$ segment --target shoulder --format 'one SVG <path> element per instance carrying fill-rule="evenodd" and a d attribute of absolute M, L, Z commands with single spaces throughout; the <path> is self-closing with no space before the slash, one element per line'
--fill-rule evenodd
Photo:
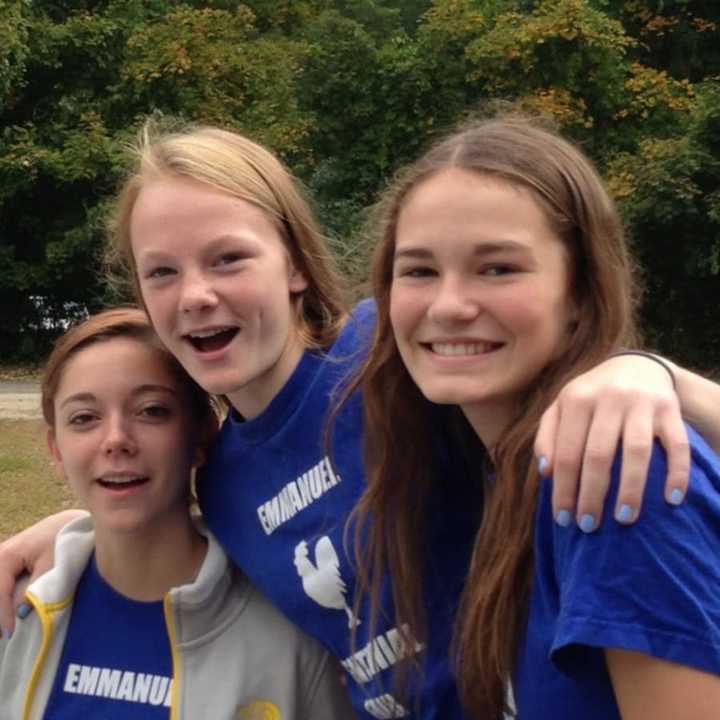
<path fill-rule="evenodd" d="M 88 515 L 71 521 L 60 530 L 55 542 L 55 566 L 34 581 L 26 590 L 45 603 L 64 603 L 74 591 L 87 566 L 95 546 L 95 534 L 91 517 Z"/>
<path fill-rule="evenodd" d="M 685 501 L 680 506 L 671 506 L 665 499 L 667 460 L 664 449 L 656 441 L 650 460 L 640 516 L 633 525 L 623 525 L 614 520 L 621 465 L 619 452 L 613 465 L 610 486 L 604 505 L 602 522 L 595 532 L 585 534 L 573 523 L 565 529 L 554 523 L 551 506 L 552 482 L 543 482 L 537 515 L 535 554 L 539 559 L 552 561 L 557 582 L 575 585 L 589 583 L 596 578 L 610 579 L 612 573 L 627 577 L 630 587 L 636 586 L 639 577 L 651 578 L 654 585 L 670 579 L 668 575 L 677 564 L 681 577 L 695 576 L 700 568 L 716 576 L 720 584 L 720 479 L 720 460 L 695 430 L 688 426 L 691 455 L 690 481 Z"/>
<path fill-rule="evenodd" d="M 340 334 L 329 351 L 329 355 L 338 357 L 359 352 L 364 353 L 368 349 L 373 336 L 377 318 L 377 309 L 373 299 L 366 299 L 359 302 L 350 314 Z"/>
<path fill-rule="evenodd" d="M 691 479 L 686 501 L 676 508 L 665 501 L 664 489 L 667 466 L 664 450 L 657 444 L 652 455 L 641 515 L 633 525 L 623 526 L 612 518 L 618 489 L 619 462 L 615 463 L 601 526 L 593 533 L 583 534 L 575 524 L 563 529 L 553 522 L 550 501 L 551 489 L 544 485 L 537 519 L 535 553 L 537 586 L 558 606 L 556 647 L 576 643 L 598 647 L 620 647 L 713 672 L 720 672 L 720 592 L 720 484 L 720 462 L 696 432 L 689 428 L 692 457 Z"/>
<path fill-rule="evenodd" d="M 683 524 L 687 522 L 694 524 L 698 521 L 709 522 L 717 526 L 720 519 L 720 459 L 695 429 L 686 425 L 691 454 L 690 479 L 686 500 L 676 508 L 666 504 L 664 491 L 667 472 L 667 461 L 666 454 L 660 443 L 656 441 L 652 452 L 644 495 L 641 518 L 649 523 L 672 514 L 677 522 Z M 616 495 L 619 482 L 620 464 L 617 460 L 613 468 L 612 485 L 613 495 Z"/>
<path fill-rule="evenodd" d="M 539 528 L 551 531 L 555 534 L 556 544 L 562 547 L 571 542 L 581 542 L 584 538 L 595 542 L 615 542 L 622 538 L 659 533 L 663 535 L 676 535 L 682 527 L 696 528 L 699 520 L 710 523 L 720 531 L 720 459 L 697 432 L 691 426 L 686 426 L 691 450 L 690 480 L 686 501 L 676 508 L 665 501 L 665 487 L 667 472 L 667 459 L 665 451 L 659 441 L 654 443 L 647 474 L 641 513 L 637 522 L 629 526 L 619 524 L 613 518 L 619 487 L 621 467 L 621 450 L 617 453 L 611 472 L 611 480 L 604 507 L 602 524 L 596 531 L 588 535 L 578 531 L 574 526 L 566 529 L 558 528 L 553 521 L 552 514 L 544 511 L 549 508 L 551 500 L 551 482 L 543 483 L 537 520 Z"/>
<path fill-rule="evenodd" d="M 377 317 L 377 307 L 374 298 L 365 298 L 356 304 L 350 316 L 353 321 L 366 327 L 374 327 Z"/>
<path fill-rule="evenodd" d="M 699 433 L 691 425 L 686 425 L 691 452 L 691 456 L 692 464 L 691 468 L 714 480 L 715 483 L 720 477 L 720 458 Z"/>

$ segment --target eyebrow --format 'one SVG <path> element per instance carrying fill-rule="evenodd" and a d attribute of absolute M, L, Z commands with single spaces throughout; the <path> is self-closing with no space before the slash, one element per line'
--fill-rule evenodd
<path fill-rule="evenodd" d="M 500 252 L 527 252 L 527 246 L 519 242 L 508 240 L 478 243 L 475 244 L 472 252 L 473 256 L 482 256 L 489 255 Z M 394 260 L 405 258 L 420 259 L 427 259 L 432 258 L 433 253 L 429 248 L 416 246 L 412 246 L 404 249 L 396 250 Z"/>
<path fill-rule="evenodd" d="M 212 238 L 204 243 L 204 251 L 212 252 L 223 245 L 232 242 L 254 242 L 255 238 L 246 234 L 234 233 L 224 233 L 220 235 Z M 173 252 L 162 250 L 151 249 L 140 253 L 140 258 L 146 261 L 160 261 L 173 256 Z"/>
<path fill-rule="evenodd" d="M 178 394 L 176 390 L 167 386 L 156 384 L 144 384 L 132 390 L 130 395 L 133 397 L 150 392 L 161 392 L 175 396 Z M 98 397 L 94 394 L 89 392 L 82 392 L 71 395 L 60 403 L 60 408 L 65 406 L 74 402 L 96 402 Z"/>

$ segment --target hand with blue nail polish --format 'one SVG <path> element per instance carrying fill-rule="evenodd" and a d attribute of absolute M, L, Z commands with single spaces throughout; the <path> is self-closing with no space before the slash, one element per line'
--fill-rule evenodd
<path fill-rule="evenodd" d="M 578 524 L 581 530 L 585 533 L 591 533 L 595 529 L 596 523 L 594 516 L 590 514 L 583 514 L 580 518 Z"/>
<path fill-rule="evenodd" d="M 549 468 L 549 464 L 546 456 L 540 456 L 538 459 L 538 472 L 543 478 L 547 473 Z"/>
<path fill-rule="evenodd" d="M 16 614 L 19 619 L 25 619 L 29 615 L 32 610 L 32 606 L 30 604 L 23 602 L 17 607 Z"/>
<path fill-rule="evenodd" d="M 648 466 L 654 439 L 658 439 L 669 457 L 665 493 L 669 504 L 682 504 L 687 490 L 690 462 L 688 439 L 681 411 L 696 421 L 715 448 L 720 450 L 720 386 L 664 360 L 677 380 L 677 392 L 665 367 L 652 358 L 630 354 L 612 357 L 600 365 L 570 381 L 560 392 L 542 416 L 534 447 L 541 476 L 552 475 L 554 512 L 556 517 L 561 508 L 572 508 L 577 515 L 592 514 L 599 526 L 603 521 L 603 507 L 609 484 L 610 469 L 617 452 L 622 456 L 620 486 L 614 513 L 615 519 L 624 524 L 634 523 L 641 516 Z"/>
<path fill-rule="evenodd" d="M 31 526 L 14 536 L 0 543 L 0 626 L 12 631 L 15 627 L 16 615 L 23 600 L 25 587 L 30 584 L 38 577 L 52 568 L 53 564 L 55 538 L 61 528 L 72 520 L 88 514 L 84 511 L 78 510 L 65 510 L 48 517 Z M 25 614 L 29 611 L 23 610 Z"/>
<path fill-rule="evenodd" d="M 632 522 L 634 518 L 634 514 L 632 509 L 628 504 L 623 504 L 619 509 L 616 514 L 616 519 L 619 523 L 624 524 L 628 524 Z"/>

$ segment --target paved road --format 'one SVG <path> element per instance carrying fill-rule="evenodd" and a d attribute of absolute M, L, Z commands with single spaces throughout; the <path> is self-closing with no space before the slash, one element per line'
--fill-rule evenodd
<path fill-rule="evenodd" d="M 39 382 L 31 380 L 0 380 L 0 394 L 14 394 L 39 393 Z"/>

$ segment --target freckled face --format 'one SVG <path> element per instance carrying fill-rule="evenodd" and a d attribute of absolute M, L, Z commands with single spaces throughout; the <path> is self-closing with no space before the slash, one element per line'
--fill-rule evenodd
<path fill-rule="evenodd" d="M 167 178 L 150 183 L 141 190 L 131 215 L 130 234 L 142 297 L 157 334 L 193 378 L 208 392 L 226 395 L 237 410 L 248 419 L 260 414 L 286 382 L 304 351 L 294 316 L 294 297 L 308 287 L 305 278 L 293 266 L 275 222 L 253 204 L 189 179 Z"/>
<path fill-rule="evenodd" d="M 425 396 L 433 402 L 461 405 L 471 421 L 485 415 L 499 428 L 508 419 L 519 394 L 523 393 L 561 349 L 575 311 L 569 295 L 568 265 L 564 245 L 550 227 L 542 209 L 527 190 L 464 170 L 451 169 L 435 174 L 411 191 L 400 212 L 397 224 L 390 313 L 399 352 L 410 373 Z"/>
<path fill-rule="evenodd" d="M 68 359 L 61 372 L 61 377 L 54 400 L 55 426 L 47 435 L 53 458 L 79 500 L 92 513 L 98 532 L 156 530 L 165 523 L 187 522 L 190 475 L 196 456 L 198 429 L 191 419 L 187 400 L 177 382 L 157 351 L 138 340 L 127 338 L 113 338 L 91 344 Z"/>

